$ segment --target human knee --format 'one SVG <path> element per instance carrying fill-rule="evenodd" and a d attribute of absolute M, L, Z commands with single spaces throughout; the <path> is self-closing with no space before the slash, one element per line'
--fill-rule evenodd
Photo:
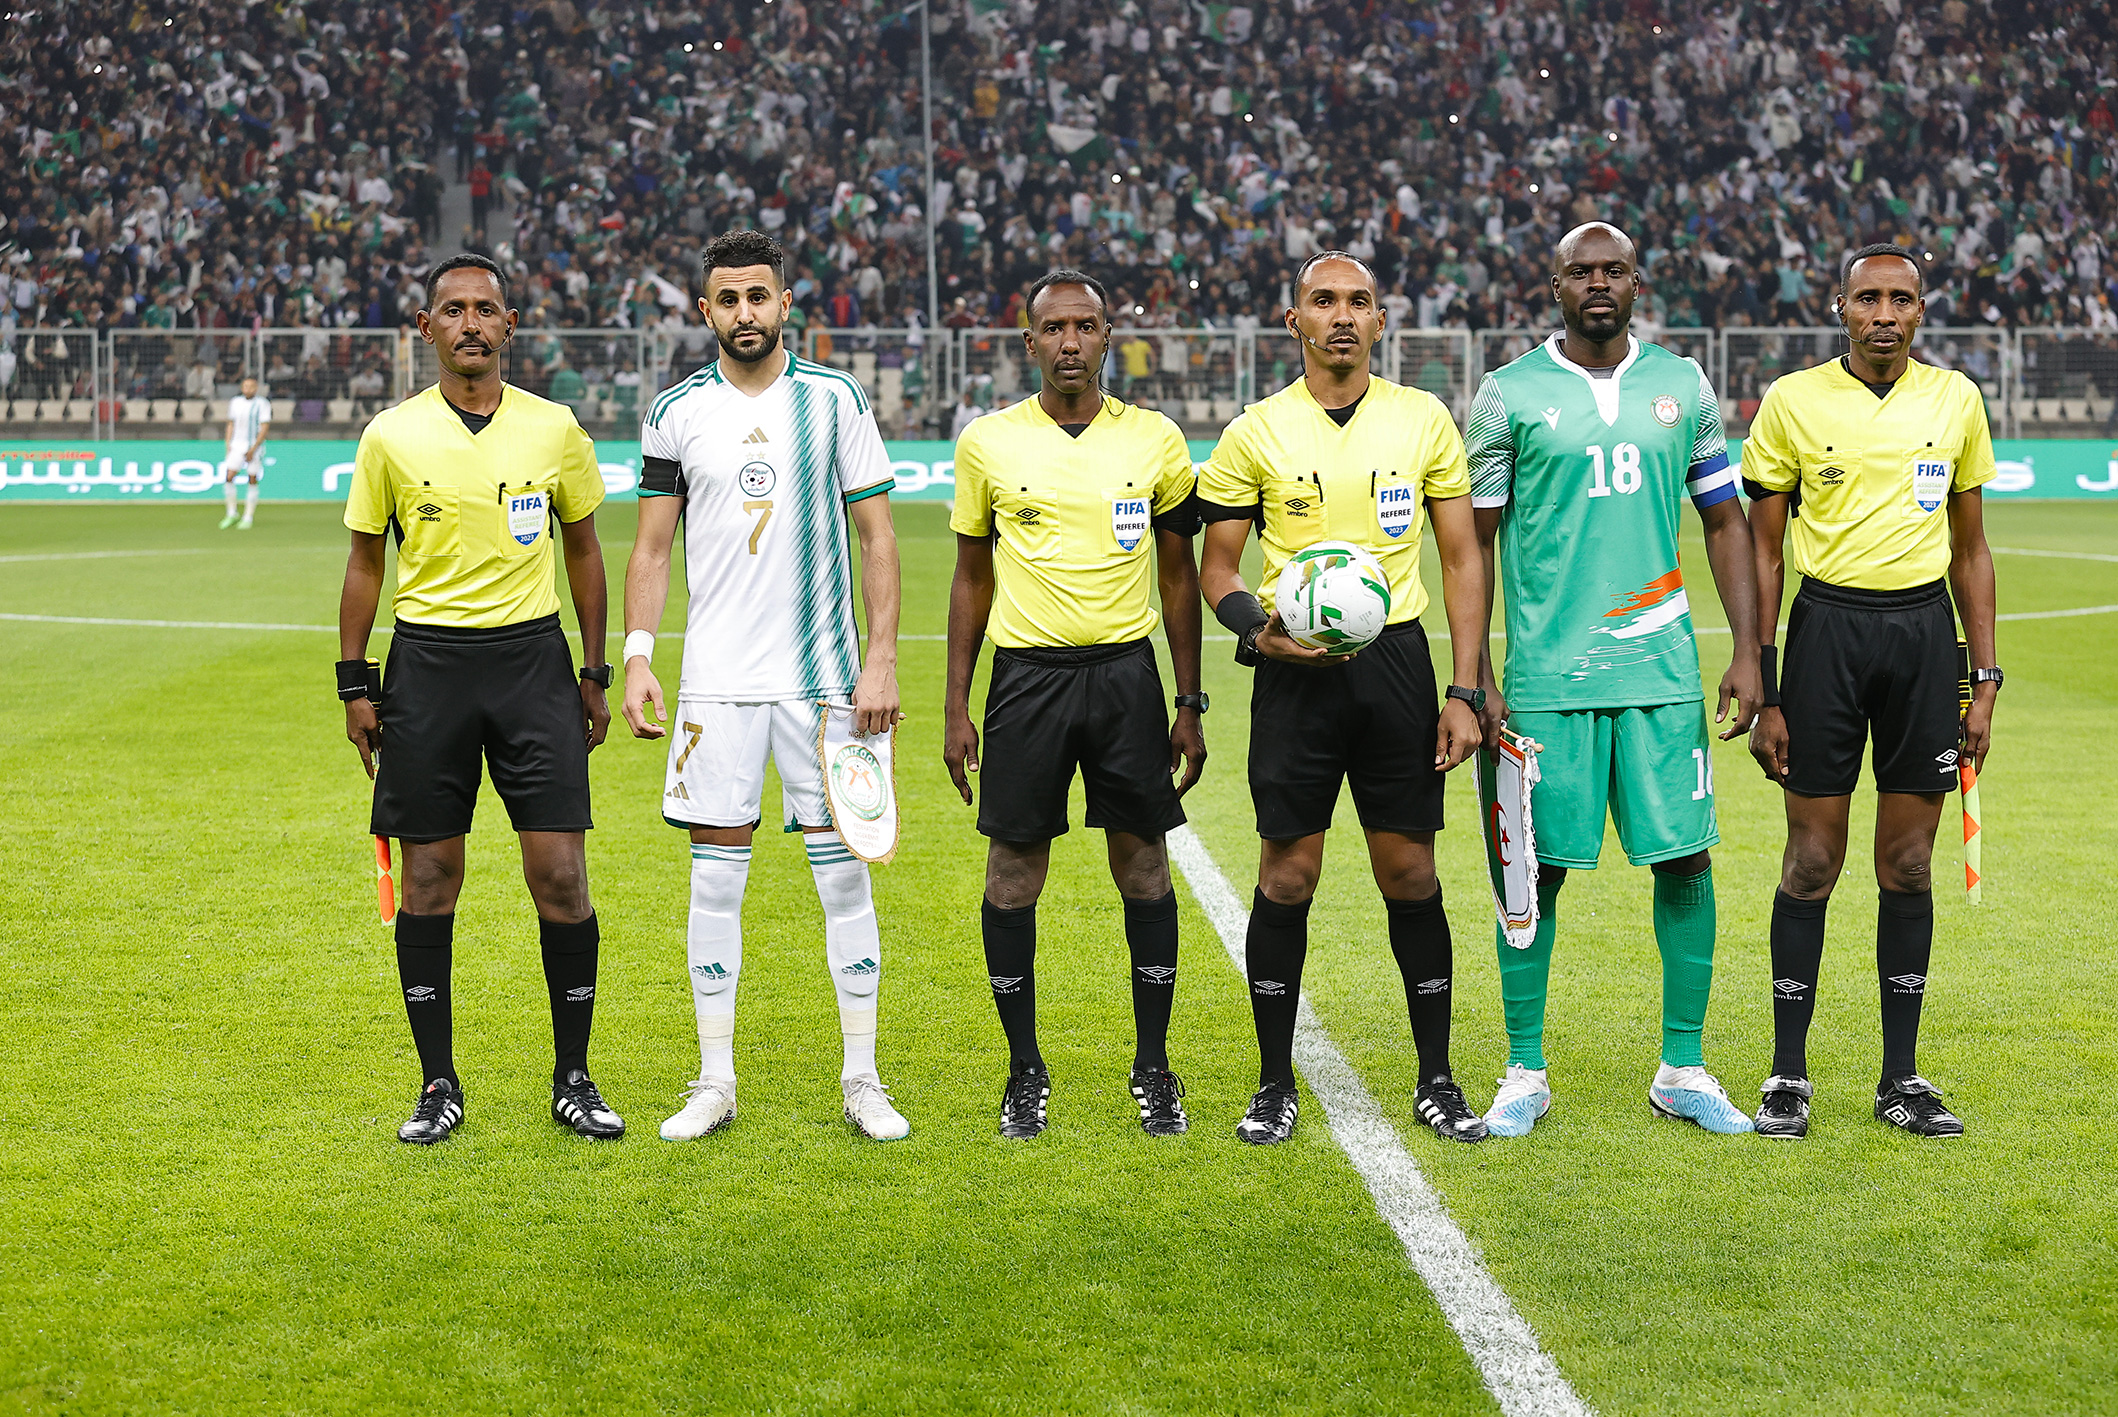
<path fill-rule="evenodd" d="M 1431 858 L 1401 863 L 1387 867 L 1378 866 L 1375 872 L 1378 889 L 1383 896 L 1392 900 L 1423 901 L 1432 897 L 1440 888 L 1438 876 Z"/>
<path fill-rule="evenodd" d="M 1314 895 L 1320 875 L 1319 864 L 1306 858 L 1289 856 L 1267 861 L 1261 866 L 1259 888 L 1269 901 L 1281 905 L 1298 905 L 1309 901 Z"/>
<path fill-rule="evenodd" d="M 1158 836 L 1144 840 L 1138 848 L 1122 854 L 1114 851 L 1111 864 L 1114 883 L 1123 897 L 1130 900 L 1158 900 L 1172 890 L 1164 839 Z"/>
<path fill-rule="evenodd" d="M 1702 850 L 1688 856 L 1654 863 L 1650 869 L 1657 874 L 1675 877 L 1688 878 L 1711 869 L 1711 860 L 1709 851 Z"/>
<path fill-rule="evenodd" d="M 1816 899 L 1828 897 L 1838 877 L 1842 864 L 1840 855 L 1823 844 L 1812 841 L 1795 840 L 1790 842 L 1783 861 L 1782 891 L 1796 899 Z"/>
<path fill-rule="evenodd" d="M 1879 858 L 1877 865 L 1878 884 L 1884 889 L 1907 894 L 1930 893 L 1932 885 L 1931 852 L 1912 844 L 1886 853 Z"/>
<path fill-rule="evenodd" d="M 999 909 L 1020 909 L 1035 905 L 1040 897 L 1046 873 L 1047 857 L 1040 851 L 1029 851 L 1015 845 L 995 841 L 989 849 L 986 876 L 986 900 Z"/>

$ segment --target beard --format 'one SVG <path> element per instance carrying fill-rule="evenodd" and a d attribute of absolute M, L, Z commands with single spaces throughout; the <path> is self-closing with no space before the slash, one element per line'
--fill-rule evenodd
<path fill-rule="evenodd" d="M 780 349 L 782 341 L 782 326 L 775 325 L 770 327 L 750 327 L 765 336 L 755 353 L 744 353 L 729 339 L 721 339 L 721 348 L 724 355 L 744 364 L 754 364 L 762 361 Z"/>

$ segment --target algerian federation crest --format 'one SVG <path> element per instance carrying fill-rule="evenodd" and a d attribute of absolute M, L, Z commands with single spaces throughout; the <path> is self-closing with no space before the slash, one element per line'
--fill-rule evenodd
<path fill-rule="evenodd" d="M 548 495 L 540 491 L 510 494 L 507 501 L 508 529 L 513 538 L 524 547 L 533 545 L 544 530 L 549 514 Z"/>
<path fill-rule="evenodd" d="M 1151 523 L 1152 510 L 1150 501 L 1145 497 L 1125 496 L 1112 496 L 1112 526 L 1114 537 L 1121 551 L 1130 552 L 1140 545 Z"/>
<path fill-rule="evenodd" d="M 1674 427 L 1681 416 L 1681 406 L 1674 396 L 1665 394 L 1653 399 L 1652 410 L 1655 418 L 1664 427 Z"/>
<path fill-rule="evenodd" d="M 739 485 L 744 495 L 752 497 L 762 497 L 770 494 L 776 483 L 776 472 L 772 465 L 761 460 L 751 462 L 742 467 L 738 475 Z"/>

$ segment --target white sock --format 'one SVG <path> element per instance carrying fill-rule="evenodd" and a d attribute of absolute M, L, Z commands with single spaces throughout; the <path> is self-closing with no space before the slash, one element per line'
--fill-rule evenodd
<path fill-rule="evenodd" d="M 224 482 L 224 497 L 226 508 L 226 515 L 233 517 L 237 514 L 238 494 L 237 484 L 231 480 Z"/>
<path fill-rule="evenodd" d="M 733 1043 L 737 990 L 741 964 L 741 911 L 752 847 L 692 843 L 691 901 L 687 929 L 687 957 L 701 1049 L 701 1078 L 734 1080 Z"/>
<path fill-rule="evenodd" d="M 837 832 L 806 834 L 804 840 L 825 920 L 826 956 L 839 1005 L 844 1052 L 842 1078 L 878 1075 L 876 1062 L 877 1006 L 881 968 L 879 933 L 867 864 L 851 854 Z"/>
<path fill-rule="evenodd" d="M 248 521 L 254 517 L 255 508 L 258 502 L 260 489 L 257 484 L 253 483 L 248 486 L 243 520 Z"/>

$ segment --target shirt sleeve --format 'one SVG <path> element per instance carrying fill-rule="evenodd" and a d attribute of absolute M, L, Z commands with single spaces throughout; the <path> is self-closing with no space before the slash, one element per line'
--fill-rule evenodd
<path fill-rule="evenodd" d="M 960 535 L 979 537 L 989 536 L 993 530 L 990 501 L 990 482 L 985 464 L 981 426 L 986 420 L 973 420 L 955 445 L 955 496 L 950 521 L 951 530 Z"/>
<path fill-rule="evenodd" d="M 1447 500 L 1468 495 L 1471 490 L 1466 445 L 1446 407 L 1439 399 L 1429 395 L 1428 404 L 1437 433 L 1429 462 L 1422 479 L 1422 497 L 1433 500 Z"/>
<path fill-rule="evenodd" d="M 228 402 L 225 412 L 225 417 L 228 422 L 233 423 L 237 421 L 239 416 L 238 409 L 239 399 L 231 398 Z"/>
<path fill-rule="evenodd" d="M 1511 500 L 1515 453 L 1512 431 L 1504 399 L 1496 380 L 1490 375 L 1483 377 L 1467 421 L 1466 459 L 1474 508 L 1503 507 Z"/>
<path fill-rule="evenodd" d="M 1698 370 L 1699 378 L 1698 410 L 1690 465 L 1687 474 L 1687 489 L 1696 508 L 1702 510 L 1738 496 L 1738 480 L 1728 457 L 1718 398 L 1703 368 Z"/>
<path fill-rule="evenodd" d="M 649 418 L 642 423 L 640 441 L 642 463 L 638 496 L 683 496 L 688 492 L 682 469 L 680 443 L 671 431 Z"/>
<path fill-rule="evenodd" d="M 838 464 L 841 492 L 845 502 L 850 504 L 872 496 L 886 494 L 895 486 L 889 457 L 872 411 L 863 400 L 849 390 L 839 401 L 840 430 Z"/>
<path fill-rule="evenodd" d="M 1250 447 L 1250 431 L 1253 415 L 1247 411 L 1225 429 L 1208 460 L 1199 470 L 1196 487 L 1198 499 L 1209 508 L 1209 517 L 1213 508 L 1238 509 L 1246 516 L 1262 501 L 1263 481 Z"/>
<path fill-rule="evenodd" d="M 1793 491 L 1799 485 L 1799 462 L 1788 441 L 1788 432 L 1784 425 L 1779 383 L 1775 382 L 1767 391 L 1742 446 L 1740 468 L 1743 481 L 1753 497 Z"/>
<path fill-rule="evenodd" d="M 1165 416 L 1163 420 L 1164 445 L 1159 460 L 1159 474 L 1153 504 L 1153 525 L 1158 529 L 1189 538 L 1197 534 L 1200 526 L 1196 497 L 1197 475 L 1181 430 Z"/>
<path fill-rule="evenodd" d="M 343 521 L 350 530 L 367 534 L 380 534 L 385 531 L 394 512 L 394 499 L 388 476 L 388 459 L 373 423 L 363 433 L 358 445 L 349 495 Z"/>
<path fill-rule="evenodd" d="M 561 522 L 571 524 L 582 520 L 593 513 L 604 500 L 605 492 L 593 442 L 572 415 L 568 412 L 561 459 L 560 474 L 555 503 L 555 510 Z"/>
<path fill-rule="evenodd" d="M 274 418 L 273 407 L 269 400 L 260 403 L 258 411 L 258 424 L 261 431 L 272 423 Z"/>
<path fill-rule="evenodd" d="M 1983 395 L 1977 385 L 1960 372 L 1955 375 L 1963 389 L 1965 433 L 1962 451 L 1958 459 L 1951 485 L 1952 492 L 1980 486 L 1993 479 L 1997 471 L 1996 462 Z"/>

